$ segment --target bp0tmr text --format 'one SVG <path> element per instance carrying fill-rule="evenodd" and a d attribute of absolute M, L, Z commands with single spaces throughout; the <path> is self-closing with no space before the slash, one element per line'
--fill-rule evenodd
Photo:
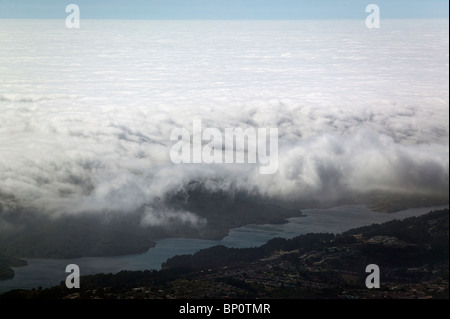
<path fill-rule="evenodd" d="M 224 304 L 222 308 L 218 307 L 211 306 L 193 305 L 188 303 L 185 305 L 180 306 L 179 313 L 182 314 L 196 314 L 210 316 L 215 312 L 219 313 L 220 312 L 224 314 L 270 314 L 270 304 L 256 304 L 250 303 L 242 304 L 234 303 L 228 304 Z"/>
<path fill-rule="evenodd" d="M 235 313 L 244 314 L 270 314 L 270 304 L 224 304 L 223 309 L 223 313 L 226 314 L 237 314 Z"/>

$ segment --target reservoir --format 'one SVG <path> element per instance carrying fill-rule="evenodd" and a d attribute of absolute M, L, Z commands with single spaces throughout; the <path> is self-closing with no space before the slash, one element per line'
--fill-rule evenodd
<path fill-rule="evenodd" d="M 40 287 L 44 288 L 56 285 L 65 280 L 66 276 L 65 269 L 68 264 L 77 264 L 80 268 L 81 275 L 85 275 L 101 273 L 116 273 L 122 270 L 137 270 L 160 269 L 162 264 L 169 258 L 177 255 L 194 253 L 202 249 L 217 245 L 224 245 L 230 247 L 243 248 L 260 246 L 275 237 L 289 238 L 308 233 L 339 233 L 357 227 L 380 223 L 395 219 L 403 219 L 409 217 L 421 215 L 433 210 L 448 208 L 449 205 L 424 208 L 414 208 L 390 214 L 375 212 L 363 205 L 352 205 L 323 209 L 310 209 L 302 210 L 305 216 L 290 218 L 288 224 L 266 225 L 249 225 L 231 230 L 227 236 L 221 240 L 208 240 L 179 238 L 160 240 L 155 247 L 142 254 L 111 257 L 91 257 L 61 260 L 55 259 L 26 259 L 29 265 L 25 267 L 14 268 L 15 276 L 12 280 L 0 281 L 0 293 L 14 289 L 28 289 Z"/>

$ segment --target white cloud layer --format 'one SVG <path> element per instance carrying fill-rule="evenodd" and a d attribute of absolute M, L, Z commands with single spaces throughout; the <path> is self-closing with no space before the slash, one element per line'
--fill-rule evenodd
<path fill-rule="evenodd" d="M 449 185 L 448 21 L 405 21 L 386 21 L 380 30 L 364 29 L 364 21 L 218 22 L 139 22 L 85 21 L 79 31 L 64 29 L 59 22 L 0 21 L 0 202 L 7 208 L 14 203 L 55 216 L 65 213 L 116 211 L 126 213 L 135 211 L 174 191 L 181 191 L 189 181 L 202 180 L 209 187 L 228 189 L 232 187 L 282 199 L 336 199 L 345 194 L 378 190 L 402 192 L 446 193 Z M 279 169 L 276 175 L 260 175 L 257 165 L 173 165 L 170 160 L 170 131 L 181 126 L 190 130 L 194 119 L 201 119 L 204 125 L 222 130 L 227 127 L 279 128 Z M 190 224 L 201 224 L 205 222 L 189 212 L 146 211 L 143 224 L 162 225 L 173 221 Z"/>

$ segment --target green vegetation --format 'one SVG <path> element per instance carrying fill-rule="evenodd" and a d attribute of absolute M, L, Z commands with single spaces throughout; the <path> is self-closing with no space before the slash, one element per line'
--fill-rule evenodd
<path fill-rule="evenodd" d="M 0 299 L 17 298 L 47 299 L 58 298 L 178 298 L 182 299 L 211 298 L 448 298 L 449 272 L 449 209 L 417 217 L 354 229 L 339 235 L 325 234 L 309 234 L 290 239 L 274 239 L 259 248 L 237 249 L 218 246 L 200 251 L 193 255 L 177 256 L 167 260 L 162 271 L 122 271 L 116 274 L 101 274 L 81 277 L 81 290 L 68 290 L 63 283 L 52 288 L 41 290 L 17 290 L 0 295 Z M 373 262 L 381 267 L 381 289 L 368 290 L 365 286 L 365 267 Z"/>
<path fill-rule="evenodd" d="M 240 262 L 251 262 L 259 259 L 268 257 L 276 251 L 280 250 L 285 251 L 290 251 L 296 249 L 317 249 L 323 247 L 336 237 L 332 234 L 307 234 L 289 240 L 277 238 L 271 240 L 261 247 L 255 248 L 246 248 L 242 249 L 232 248 L 228 248 L 224 246 L 216 246 L 201 250 L 193 255 L 189 255 L 175 256 L 167 260 L 163 265 L 163 269 L 188 268 L 194 270 L 205 270 L 211 268 L 216 268 L 230 265 L 237 261 Z"/>
<path fill-rule="evenodd" d="M 428 207 L 442 205 L 449 205 L 449 195 L 433 195 L 413 194 L 371 193 L 373 194 L 366 195 L 362 201 L 362 202 L 367 203 L 367 206 L 374 211 L 389 213 L 391 213 L 403 210 L 414 207 Z"/>
<path fill-rule="evenodd" d="M 174 210 L 190 211 L 209 221 L 205 227 L 191 227 L 184 223 L 175 223 L 167 227 L 147 226 L 142 228 L 140 215 L 143 211 L 132 214 L 107 214 L 71 216 L 62 216 L 56 219 L 47 218 L 41 214 L 19 209 L 13 212 L 4 212 L 0 203 L 0 213 L 3 219 L 13 225 L 19 225 L 16 231 L 0 233 L 0 250 L 9 255 L 32 258 L 69 258 L 122 255 L 143 253 L 154 246 L 156 240 L 167 238 L 190 238 L 219 239 L 225 237 L 231 228 L 238 227 L 249 224 L 283 223 L 287 217 L 302 216 L 301 211 L 288 209 L 262 201 L 252 200 L 243 195 L 237 195 L 231 199 L 229 194 L 221 191 L 211 194 L 194 183 L 190 187 L 188 193 L 173 194 L 164 204 Z M 187 195 L 190 201 L 184 200 Z"/>
<path fill-rule="evenodd" d="M 73 258 L 93 256 L 108 256 L 143 253 L 155 245 L 151 232 L 141 228 L 132 228 L 124 222 L 102 223 L 98 217 L 86 217 L 82 218 L 74 217 L 63 217 L 53 220 L 35 216 L 36 220 L 32 223 L 27 221 L 20 224 L 27 225 L 19 232 L 12 232 L 0 235 L 0 251 L 13 256 L 33 258 Z M 34 218 L 31 214 L 27 218 Z"/>
<path fill-rule="evenodd" d="M 26 261 L 11 257 L 0 254 L 0 280 L 12 279 L 14 276 L 14 270 L 10 267 L 22 267 L 27 265 Z"/>
<path fill-rule="evenodd" d="M 0 213 L 2 220 L 13 226 L 9 231 L 0 232 L 0 251 L 6 254 L 23 258 L 70 258 L 104 256 L 113 256 L 143 253 L 154 246 L 156 241 L 165 238 L 187 238 L 220 239 L 226 236 L 231 229 L 251 224 L 285 223 L 287 218 L 303 216 L 300 208 L 328 207 L 343 204 L 366 204 L 375 211 L 391 212 L 413 207 L 448 204 L 448 196 L 433 196 L 374 193 L 342 199 L 338 202 L 326 203 L 313 201 L 307 202 L 277 202 L 246 193 L 207 189 L 203 181 L 190 182 L 182 191 L 168 195 L 160 200 L 155 209 L 169 209 L 175 211 L 189 211 L 207 220 L 207 225 L 198 227 L 176 222 L 166 227 L 150 226 L 142 227 L 141 221 L 146 207 L 141 207 L 138 211 L 128 214 L 106 212 L 95 214 L 83 214 L 75 216 L 62 216 L 56 219 L 16 206 L 14 199 L 1 194 L 0 196 L 7 205 L 0 204 Z"/>

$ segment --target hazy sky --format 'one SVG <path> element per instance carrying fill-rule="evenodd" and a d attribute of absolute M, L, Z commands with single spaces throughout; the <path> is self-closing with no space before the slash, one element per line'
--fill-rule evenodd
<path fill-rule="evenodd" d="M 89 19 L 99 18 L 104 19 L 332 19 L 353 18 L 357 19 L 366 16 L 365 7 L 369 4 L 374 3 L 380 6 L 384 18 L 448 18 L 449 4 L 447 0 L 322 0 L 318 1 L 296 0 L 109 0 L 69 0 L 65 1 L 57 0 L 0 0 L 0 18 L 66 18 L 65 8 L 69 3 L 74 3 L 80 6 L 82 17 Z"/>

